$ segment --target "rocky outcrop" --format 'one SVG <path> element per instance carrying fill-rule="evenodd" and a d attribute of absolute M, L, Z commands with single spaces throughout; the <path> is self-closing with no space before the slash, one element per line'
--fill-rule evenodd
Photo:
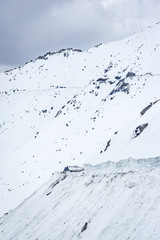
<path fill-rule="evenodd" d="M 49 56 L 62 53 L 66 51 L 78 52 L 82 52 L 83 51 L 79 49 L 67 48 L 66 49 L 62 49 L 56 52 L 47 52 L 45 55 L 41 56 L 40 55 L 37 59 L 36 57 L 36 60 L 40 59 L 38 60 L 44 59 L 42 60 L 47 60 Z M 64 56 L 66 56 L 65 54 Z"/>
<path fill-rule="evenodd" d="M 142 116 L 155 104 L 159 101 L 160 101 L 160 100 L 156 100 L 158 101 L 152 102 L 141 111 L 140 113 Z"/>
<path fill-rule="evenodd" d="M 134 131 L 134 135 L 133 138 L 135 138 L 141 134 L 144 130 L 147 126 L 148 128 L 148 123 L 144 123 L 146 124 L 142 124 L 137 127 Z"/>
<path fill-rule="evenodd" d="M 111 142 L 111 138 L 107 143 L 107 144 L 104 150 L 105 152 L 109 147 Z"/>
<path fill-rule="evenodd" d="M 84 171 L 84 168 L 76 166 L 66 166 L 63 171 L 63 173 L 70 172 L 80 172 Z"/>
<path fill-rule="evenodd" d="M 97 82 L 101 83 L 105 83 L 108 79 L 109 78 L 100 78 L 96 80 L 98 81 Z"/>
<path fill-rule="evenodd" d="M 135 77 L 136 75 L 136 74 L 132 72 L 128 72 L 126 76 L 126 78 L 131 77 Z"/>
<path fill-rule="evenodd" d="M 125 79 L 120 80 L 118 83 L 117 83 L 115 88 L 111 91 L 109 95 L 112 95 L 118 92 L 124 92 L 128 94 L 129 94 L 129 83 L 125 82 Z"/>
<path fill-rule="evenodd" d="M 85 231 L 87 229 L 88 223 L 86 222 L 82 228 L 81 231 L 81 233 Z"/>

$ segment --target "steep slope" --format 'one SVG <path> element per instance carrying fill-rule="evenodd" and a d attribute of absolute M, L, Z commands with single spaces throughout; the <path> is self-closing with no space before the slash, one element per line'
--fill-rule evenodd
<path fill-rule="evenodd" d="M 141 32 L 121 41 L 108 44 L 102 44 L 85 52 L 78 50 L 68 49 L 55 53 L 49 53 L 33 62 L 28 63 L 23 67 L 0 74 L 0 98 L 1 103 L 0 138 L 1 165 L 0 172 L 0 190 L 1 194 L 0 201 L 1 208 L 0 215 L 16 206 L 48 179 L 52 172 L 63 169 L 66 165 L 82 165 L 86 163 L 97 164 L 109 160 L 116 161 L 120 159 L 153 157 L 160 156 L 160 128 L 159 124 L 160 114 L 160 96 L 159 92 L 160 86 L 160 72 L 159 68 L 160 52 L 160 24 L 156 24 Z"/>
<path fill-rule="evenodd" d="M 74 172 L 58 173 L 53 175 L 49 182 L 45 184 L 20 206 L 0 219 L 0 239 L 6 240 L 10 239 L 23 240 L 43 239 L 58 240 L 67 239 L 102 240 L 106 239 L 111 240 L 115 239 L 124 240 L 128 239 L 135 240 L 158 240 L 160 235 L 160 217 L 159 213 L 160 209 L 160 158 L 142 159 L 137 161 L 133 159 L 121 161 L 115 164 L 112 162 L 93 167 L 89 166 L 83 171 L 78 173 Z"/>

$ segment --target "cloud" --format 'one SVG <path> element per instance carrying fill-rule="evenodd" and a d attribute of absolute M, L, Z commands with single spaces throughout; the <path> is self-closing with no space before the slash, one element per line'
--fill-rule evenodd
<path fill-rule="evenodd" d="M 0 11 L 0 64 L 7 65 L 12 65 L 23 64 L 24 62 L 43 54 L 48 51 L 55 51 L 67 47 L 86 49 L 95 45 L 101 42 L 106 42 L 118 40 L 124 38 L 132 33 L 140 30 L 146 26 L 159 21 L 160 1 L 156 0 L 44 0 L 26 0 L 6 0 L 1 2 Z"/>
<path fill-rule="evenodd" d="M 107 8 L 112 7 L 116 2 L 117 4 L 118 0 L 104 0 L 102 1 L 101 2 L 102 7 Z M 122 0 L 120 0 L 118 1 L 122 2 Z"/>

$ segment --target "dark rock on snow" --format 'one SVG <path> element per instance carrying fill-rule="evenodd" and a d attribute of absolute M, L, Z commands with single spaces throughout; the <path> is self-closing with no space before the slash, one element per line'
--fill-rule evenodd
<path fill-rule="evenodd" d="M 128 72 L 126 76 L 127 77 L 132 77 L 136 76 L 136 74 L 132 72 Z"/>
<path fill-rule="evenodd" d="M 81 233 L 87 229 L 88 225 L 87 221 L 82 228 L 81 231 Z"/>
<path fill-rule="evenodd" d="M 133 138 L 135 138 L 141 134 L 148 125 L 148 123 L 144 123 L 146 124 L 142 124 L 140 125 L 135 129 Z"/>

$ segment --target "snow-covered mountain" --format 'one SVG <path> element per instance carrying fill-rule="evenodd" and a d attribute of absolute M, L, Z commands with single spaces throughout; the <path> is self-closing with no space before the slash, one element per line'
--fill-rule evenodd
<path fill-rule="evenodd" d="M 18 68 L 0 74 L 0 151 L 1 155 L 0 160 L 1 165 L 0 172 L 0 216 L 15 207 L 47 181 L 53 172 L 60 171 L 69 165 L 83 166 L 84 163 L 97 164 L 111 160 L 116 162 L 122 159 L 133 158 L 148 158 L 160 156 L 160 74 L 160 23 L 150 27 L 121 41 L 105 44 L 101 44 L 85 52 L 72 49 L 63 49 L 56 53 L 48 53 Z"/>
<path fill-rule="evenodd" d="M 75 240 L 79 239 L 88 240 L 102 240 L 106 239 L 111 240 L 115 239 L 124 240 L 128 239 L 133 240 L 159 240 L 160 230 L 160 158 L 154 158 L 152 159 L 141 159 L 137 161 L 133 159 L 125 160 L 116 163 L 110 162 L 96 166 L 86 166 L 84 171 L 78 172 L 73 172 L 57 173 L 53 175 L 49 182 L 43 185 L 38 191 L 34 192 L 30 198 L 26 200 L 18 207 L 0 219 L 0 239 L 7 240 L 11 239 L 22 240 L 28 239 L 51 240 L 68 240 L 72 239 Z"/>

